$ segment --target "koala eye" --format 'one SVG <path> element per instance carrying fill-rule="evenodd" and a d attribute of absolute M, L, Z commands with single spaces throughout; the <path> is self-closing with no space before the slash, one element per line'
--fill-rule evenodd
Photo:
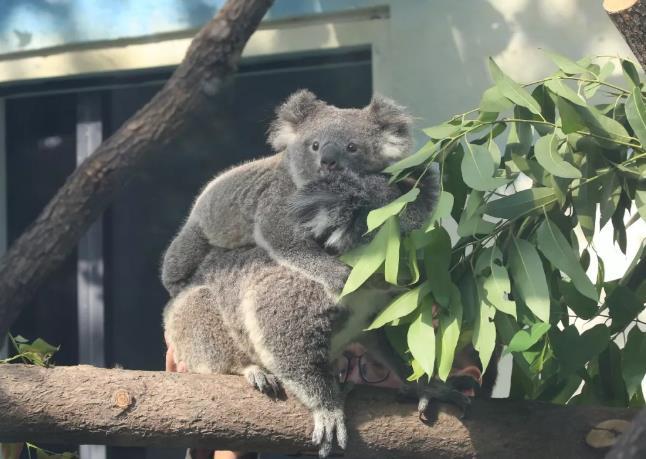
<path fill-rule="evenodd" d="M 347 146 L 347 151 L 351 152 L 355 152 L 357 151 L 357 147 L 354 143 L 350 142 Z"/>
<path fill-rule="evenodd" d="M 314 141 L 311 146 L 312 150 L 314 151 L 318 151 L 319 147 L 319 143 L 316 141 Z"/>

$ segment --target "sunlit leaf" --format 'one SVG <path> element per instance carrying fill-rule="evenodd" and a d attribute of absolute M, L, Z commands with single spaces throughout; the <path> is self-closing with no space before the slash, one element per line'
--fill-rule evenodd
<path fill-rule="evenodd" d="M 578 254 L 575 254 L 572 248 L 569 244 L 556 225 L 547 217 L 537 230 L 537 243 L 539 249 L 550 262 L 554 266 L 569 276 L 575 286 L 582 294 L 591 299 L 597 301 L 598 299 L 598 294 L 592 282 L 588 277 L 578 261 Z"/>
<path fill-rule="evenodd" d="M 395 320 L 405 316 L 413 312 L 418 307 L 421 299 L 430 292 L 430 285 L 427 281 L 420 285 L 400 295 L 378 315 L 372 323 L 367 329 L 368 330 L 379 328 Z"/>
<path fill-rule="evenodd" d="M 507 349 L 511 352 L 521 352 L 528 349 L 538 342 L 551 327 L 549 323 L 538 322 L 528 328 L 520 330 L 514 335 L 509 344 Z"/>
<path fill-rule="evenodd" d="M 460 294 L 460 291 L 452 285 L 450 305 L 448 309 L 442 309 L 439 314 L 438 345 L 436 346 L 437 352 L 437 373 L 439 378 L 445 382 L 452 368 L 456 349 L 460 335 L 463 311 Z"/>
<path fill-rule="evenodd" d="M 394 216 L 388 218 L 388 219 L 384 225 L 387 231 L 386 251 L 384 269 L 384 277 L 387 282 L 397 286 L 398 277 L 400 248 L 400 231 L 398 219 Z"/>
<path fill-rule="evenodd" d="M 342 293 L 342 297 L 356 290 L 373 274 L 381 267 L 385 260 L 389 233 L 389 229 L 384 226 L 379 231 L 372 241 L 366 246 L 361 249 L 361 255 L 356 261 L 345 284 Z"/>
<path fill-rule="evenodd" d="M 424 370 L 426 374 L 430 376 L 433 374 L 435 361 L 435 333 L 433 325 L 433 307 L 432 303 L 428 301 L 424 301 L 417 316 L 408 328 L 407 340 L 409 348 L 413 357 Z"/>
<path fill-rule="evenodd" d="M 544 322 L 549 322 L 550 306 L 550 300 L 548 287 L 544 271 L 538 254 L 533 245 L 526 241 L 512 237 L 508 255 L 509 259 L 510 273 L 516 287 L 520 296 L 532 313 L 540 320 Z"/>
<path fill-rule="evenodd" d="M 493 319 L 495 315 L 495 308 L 491 306 L 483 299 L 483 295 L 479 294 L 480 299 L 479 310 L 479 314 L 476 314 L 476 319 L 474 328 L 474 332 L 472 340 L 474 348 L 478 351 L 484 372 L 487 368 L 495 347 L 496 337 L 496 328 Z M 478 291 L 481 292 L 482 287 L 481 282 L 478 286 Z"/>
<path fill-rule="evenodd" d="M 384 206 L 380 208 L 370 211 L 367 217 L 368 233 L 382 225 L 391 216 L 399 214 L 408 203 L 415 201 L 420 192 L 419 188 L 412 188 L 411 190 Z"/>

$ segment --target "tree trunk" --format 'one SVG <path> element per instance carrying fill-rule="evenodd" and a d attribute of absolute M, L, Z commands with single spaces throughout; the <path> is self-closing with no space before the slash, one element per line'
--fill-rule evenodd
<path fill-rule="evenodd" d="M 646 0 L 604 0 L 603 6 L 612 21 L 621 33 L 644 70 L 646 71 Z"/>
<path fill-rule="evenodd" d="M 313 449 L 308 440 L 312 427 L 309 412 L 294 400 L 274 401 L 250 388 L 242 378 L 234 376 L 185 374 L 101 369 L 89 366 L 45 368 L 23 365 L 1 365 L 0 371 L 0 442 L 32 441 L 46 443 L 63 443 L 104 444 L 117 446 L 206 447 L 235 450 L 295 453 Z M 452 407 L 443 407 L 435 424 L 429 427 L 417 419 L 416 404 L 399 402 L 393 391 L 362 387 L 350 394 L 346 409 L 350 439 L 345 457 L 388 458 L 547 458 L 603 457 L 605 450 L 588 447 L 584 439 L 594 425 L 609 419 L 631 419 L 636 410 L 586 406 L 560 406 L 536 402 L 515 402 L 503 400 L 477 400 L 464 421 L 454 417 Z"/>
<path fill-rule="evenodd" d="M 13 244 L 0 262 L 0 337 L 4 336 L 26 302 L 30 300 L 44 280 L 56 269 L 74 249 L 79 239 L 114 197 L 116 192 L 148 161 L 182 137 L 195 121 L 207 117 L 216 103 L 213 99 L 235 72 L 244 46 L 274 0 L 228 0 L 214 19 L 199 32 L 190 46 L 185 58 L 162 90 L 75 170 L 33 223 Z"/>

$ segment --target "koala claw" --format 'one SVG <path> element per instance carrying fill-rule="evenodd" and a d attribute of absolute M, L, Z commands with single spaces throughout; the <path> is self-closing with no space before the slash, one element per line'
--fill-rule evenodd
<path fill-rule="evenodd" d="M 347 432 L 345 422 L 344 414 L 342 409 L 335 409 L 333 410 L 321 408 L 313 411 L 314 423 L 314 429 L 312 435 L 312 442 L 319 447 L 319 457 L 324 458 L 328 456 L 332 450 L 334 441 L 335 433 L 339 447 L 345 450 L 347 443 Z"/>
<path fill-rule="evenodd" d="M 271 398 L 280 398 L 283 394 L 283 388 L 278 378 L 272 374 L 255 365 L 251 365 L 244 369 L 244 376 L 252 387 L 263 393 Z"/>
<path fill-rule="evenodd" d="M 432 380 L 426 383 L 419 381 L 416 386 L 416 391 L 418 399 L 418 409 L 419 417 L 422 422 L 431 424 L 437 420 L 436 404 L 432 402 L 439 402 L 448 403 L 458 407 L 461 410 L 460 419 L 465 417 L 471 404 L 471 399 L 466 395 L 456 388 L 449 382 L 446 383 L 438 380 Z"/>

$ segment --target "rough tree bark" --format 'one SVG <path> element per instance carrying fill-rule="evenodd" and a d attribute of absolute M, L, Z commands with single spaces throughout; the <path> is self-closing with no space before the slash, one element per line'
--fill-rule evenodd
<path fill-rule="evenodd" d="M 47 443 L 89 443 L 128 446 L 186 447 L 195 446 L 240 450 L 295 452 L 313 450 L 308 441 L 311 424 L 309 413 L 296 400 L 274 401 L 250 388 L 242 378 L 234 376 L 185 374 L 101 369 L 89 366 L 45 368 L 21 365 L 2 365 L 0 371 L 0 441 L 33 441 Z M 585 438 L 593 426 L 607 419 L 631 419 L 636 410 L 583 406 L 560 406 L 535 402 L 515 402 L 500 400 L 476 401 L 468 417 L 462 420 L 442 410 L 435 425 L 429 427 L 418 420 L 415 404 L 398 402 L 392 391 L 363 388 L 350 395 L 347 406 L 350 441 L 345 457 L 414 458 L 478 457 L 483 458 L 546 458 L 602 457 L 605 451 L 593 449 L 586 445 Z"/>
<path fill-rule="evenodd" d="M 73 250 L 80 238 L 127 180 L 149 160 L 182 137 L 197 119 L 207 117 L 215 103 L 214 98 L 236 70 L 244 46 L 274 0 L 228 0 L 215 17 L 196 35 L 183 61 L 161 91 L 96 150 L 94 154 L 79 166 L 32 224 L 13 244 L 0 262 L 0 337 L 4 336 L 24 305 L 48 276 L 57 268 Z"/>
<path fill-rule="evenodd" d="M 642 67 L 646 71 L 646 0 L 604 0 L 603 6 L 610 18 L 617 28 L 622 34 Z"/>

